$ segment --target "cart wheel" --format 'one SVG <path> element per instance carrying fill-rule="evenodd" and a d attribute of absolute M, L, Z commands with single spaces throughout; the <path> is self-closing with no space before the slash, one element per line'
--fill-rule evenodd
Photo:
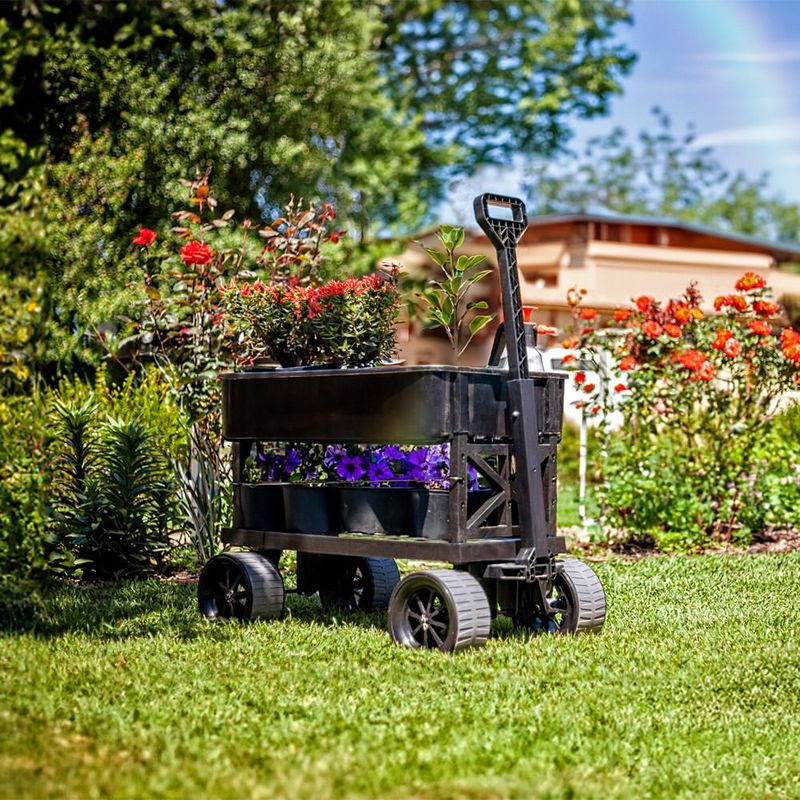
<path fill-rule="evenodd" d="M 222 553 L 209 560 L 201 573 L 198 586 L 198 603 L 201 614 L 207 618 L 215 620 L 237 619 L 241 621 L 259 619 L 274 619 L 282 616 L 284 608 L 284 588 L 281 576 L 272 562 L 258 553 Z"/>
<path fill-rule="evenodd" d="M 546 619 L 542 617 L 539 608 L 530 606 L 517 615 L 516 622 L 522 626 L 554 633 L 574 633 L 599 632 L 604 623 L 606 615 L 606 601 L 603 586 L 596 574 L 588 565 L 576 559 L 566 559 L 561 562 L 563 567 L 554 582 L 552 592 L 549 598 L 552 612 Z"/>
<path fill-rule="evenodd" d="M 387 558 L 366 558 L 344 558 L 339 560 L 325 576 L 324 583 L 319 590 L 322 607 L 342 609 L 348 611 L 361 610 L 365 611 L 386 609 L 393 590 L 401 578 L 395 560 Z"/>
<path fill-rule="evenodd" d="M 416 572 L 407 576 L 396 586 L 389 603 L 389 628 L 393 641 L 409 648 L 425 647 L 450 652 L 459 651 L 472 646 L 482 646 L 490 635 L 491 613 L 486 594 L 478 580 L 467 572 L 442 569 Z"/>

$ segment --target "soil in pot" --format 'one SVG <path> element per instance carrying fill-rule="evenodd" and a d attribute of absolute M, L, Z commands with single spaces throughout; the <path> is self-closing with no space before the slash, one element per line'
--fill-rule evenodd
<path fill-rule="evenodd" d="M 348 532 L 379 533 L 401 535 L 409 533 L 409 514 L 411 490 L 406 488 L 386 487 L 366 487 L 340 486 L 336 489 L 338 496 L 338 504 L 341 529 Z"/>

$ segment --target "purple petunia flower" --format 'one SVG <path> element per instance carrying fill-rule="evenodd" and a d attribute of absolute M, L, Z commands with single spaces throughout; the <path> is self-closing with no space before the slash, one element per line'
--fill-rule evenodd
<path fill-rule="evenodd" d="M 414 448 L 405 458 L 403 466 L 406 477 L 418 482 L 426 482 L 429 478 L 431 467 L 429 460 L 429 448 L 426 447 Z"/>
<path fill-rule="evenodd" d="M 367 478 L 372 484 L 376 485 L 382 482 L 392 480 L 394 474 L 389 465 L 385 460 L 381 460 L 368 464 L 367 469 Z"/>
<path fill-rule="evenodd" d="M 342 445 L 331 445 L 326 448 L 323 460 L 324 465 L 330 468 L 337 466 L 342 458 L 347 455 L 346 448 Z"/>
<path fill-rule="evenodd" d="M 376 449 L 375 453 L 377 457 L 389 461 L 399 461 L 404 459 L 405 455 L 398 445 L 388 445 Z"/>
<path fill-rule="evenodd" d="M 358 456 L 349 456 L 345 454 L 340 460 L 336 467 L 336 472 L 342 479 L 350 481 L 356 481 L 361 479 L 366 472 L 363 466 L 362 459 Z"/>
<path fill-rule="evenodd" d="M 301 460 L 301 454 L 299 450 L 292 448 L 286 452 L 283 469 L 286 475 L 291 475 L 299 465 Z"/>

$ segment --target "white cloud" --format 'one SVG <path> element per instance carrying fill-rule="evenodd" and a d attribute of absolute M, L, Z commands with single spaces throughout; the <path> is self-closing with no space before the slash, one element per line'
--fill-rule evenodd
<path fill-rule="evenodd" d="M 769 124 L 720 130 L 698 136 L 693 144 L 699 147 L 715 147 L 727 145 L 791 142 L 800 142 L 800 118 L 791 118 L 782 120 Z"/>

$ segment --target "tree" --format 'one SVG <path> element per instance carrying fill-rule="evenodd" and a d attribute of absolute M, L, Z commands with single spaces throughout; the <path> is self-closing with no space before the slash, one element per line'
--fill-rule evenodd
<path fill-rule="evenodd" d="M 800 242 L 800 205 L 787 202 L 770 192 L 768 175 L 752 179 L 741 173 L 730 175 L 711 149 L 695 147 L 696 134 L 690 126 L 683 134 L 674 134 L 669 116 L 656 107 L 653 111 L 656 122 L 655 131 L 643 130 L 634 138 L 617 126 L 609 135 L 590 139 L 581 157 L 573 151 L 554 161 L 539 160 L 531 164 L 527 177 L 527 193 L 532 199 L 531 207 L 535 213 L 610 212 L 656 216 L 688 221 L 734 232 L 791 242 Z"/>
<path fill-rule="evenodd" d="M 237 208 L 252 219 L 268 219 L 292 194 L 334 202 L 344 223 L 360 232 L 353 240 L 359 248 L 377 230 L 417 228 L 453 172 L 468 172 L 483 161 L 504 160 L 508 151 L 550 152 L 568 138 L 567 118 L 602 113 L 632 61 L 632 54 L 612 40 L 618 23 L 628 20 L 627 5 L 619 0 L 564 0 L 540 1 L 350 0 L 184 0 L 52 3 L 47 0 L 13 0 L 0 5 L 0 114 L 0 286 L 11 275 L 21 299 L 44 292 L 45 329 L 57 340 L 37 349 L 37 358 L 89 361 L 98 326 L 126 309 L 125 287 L 134 273 L 129 238 L 137 225 L 153 226 L 167 215 L 184 191 L 179 182 L 193 167 L 214 165 L 215 191 L 223 208 Z"/>
<path fill-rule="evenodd" d="M 569 120 L 606 114 L 610 98 L 621 93 L 620 81 L 632 67 L 635 57 L 627 47 L 614 39 L 618 25 L 632 21 L 627 2 L 616 0 L 521 0 L 512 3 L 505 0 L 405 0 L 383 3 L 383 33 L 378 45 L 382 71 L 387 77 L 387 90 L 397 107 L 412 115 L 425 135 L 430 153 L 449 153 L 448 167 L 451 173 L 470 173 L 484 164 L 507 164 L 511 153 L 552 154 L 570 137 Z"/>
<path fill-rule="evenodd" d="M 251 213 L 281 204 L 290 193 L 328 196 L 344 214 L 417 224 L 428 203 L 442 191 L 442 169 L 469 170 L 486 161 L 506 161 L 509 150 L 550 153 L 568 137 L 566 119 L 603 113 L 634 58 L 625 47 L 612 41 L 617 24 L 629 20 L 627 5 L 617 0 L 502 1 L 388 0 L 313 0 L 289 5 L 281 0 L 162 0 L 127 0 L 112 4 L 85 0 L 53 5 L 37 0 L 15 0 L 1 9 L 0 42 L 4 50 L 5 91 L 0 96 L 12 140 L 6 149 L 24 148 L 15 170 L 21 175 L 44 154 L 58 161 L 69 157 L 72 129 L 81 114 L 93 133 L 109 128 L 117 154 L 142 147 L 146 156 L 134 205 L 144 223 L 172 205 L 166 194 L 189 165 L 213 162 L 224 168 L 219 196 L 239 208 L 249 204 Z"/>

